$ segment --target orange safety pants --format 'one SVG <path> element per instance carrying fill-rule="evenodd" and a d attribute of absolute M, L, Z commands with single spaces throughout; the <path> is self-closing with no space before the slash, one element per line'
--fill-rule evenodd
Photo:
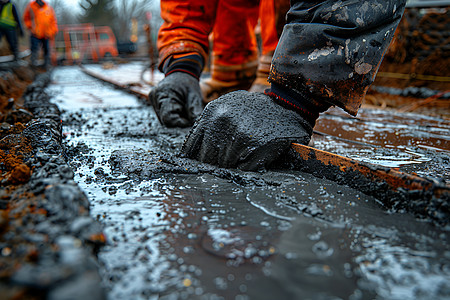
<path fill-rule="evenodd" d="M 259 0 L 233 1 L 221 0 L 218 5 L 215 22 L 212 34 L 212 49 L 213 63 L 222 66 L 228 66 L 241 65 L 253 61 L 256 63 L 258 56 L 258 47 L 255 32 L 255 28 L 257 24 L 259 15 Z"/>
<path fill-rule="evenodd" d="M 158 37 L 158 48 L 160 55 L 160 67 L 170 55 L 190 54 L 194 52 L 199 54 L 206 60 L 209 50 L 209 36 L 212 32 L 213 42 L 212 52 L 214 64 L 225 66 L 243 65 L 249 62 L 256 61 L 258 57 L 258 48 L 255 33 L 255 29 L 259 17 L 261 22 L 262 54 L 270 53 L 275 50 L 289 4 L 288 0 L 279 1 L 273 0 L 249 0 L 245 1 L 239 0 L 161 0 L 161 15 L 164 21 L 160 29 Z"/>

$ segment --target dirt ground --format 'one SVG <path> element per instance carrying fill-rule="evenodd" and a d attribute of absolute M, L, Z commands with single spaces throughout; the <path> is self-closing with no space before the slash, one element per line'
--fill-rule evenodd
<path fill-rule="evenodd" d="M 4 89 L 1 97 L 0 124 L 0 293 L 0 299 L 60 299 L 67 296 L 79 283 L 87 294 L 79 297 L 90 299 L 103 299 L 102 290 L 99 286 L 100 279 L 95 266 L 93 255 L 97 246 L 105 243 L 105 239 L 100 226 L 89 216 L 89 201 L 73 180 L 73 171 L 67 166 L 61 142 L 62 138 L 60 112 L 54 104 L 50 104 L 48 96 L 43 90 L 50 80 L 50 74 L 19 67 L 18 69 L 1 71 L 0 87 Z"/>
<path fill-rule="evenodd" d="M 24 156 L 31 151 L 27 139 L 22 139 L 20 143 L 16 145 L 17 141 L 11 140 L 15 135 L 20 135 L 25 128 L 25 124 L 31 120 L 32 116 L 30 112 L 23 108 L 21 102 L 21 98 L 27 86 L 31 83 L 35 76 L 33 72 L 27 68 L 17 68 L 12 71 L 0 71 L 1 75 L 0 84 L 0 120 L 2 124 L 0 132 L 0 140 L 2 141 L 0 151 L 0 158 L 3 162 L 2 167 L 2 171 L 0 175 L 0 180 L 10 180 L 12 184 L 17 184 L 26 182 L 30 175 L 30 169 L 22 163 Z M 5 152 L 4 150 L 12 150 Z"/>

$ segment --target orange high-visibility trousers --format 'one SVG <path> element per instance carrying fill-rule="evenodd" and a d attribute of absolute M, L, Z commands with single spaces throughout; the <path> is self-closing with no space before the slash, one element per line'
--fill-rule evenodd
<path fill-rule="evenodd" d="M 284 25 L 285 16 L 289 8 L 289 0 L 263 0 L 257 1 L 253 0 L 251 1 L 242 1 L 238 7 L 234 2 L 224 1 L 220 1 L 217 10 L 215 24 L 212 35 L 213 39 L 212 54 L 212 78 L 215 79 L 225 81 L 253 79 L 255 76 L 257 66 L 258 71 L 264 73 L 263 77 L 267 78 L 269 72 L 271 57 L 276 47 Z M 261 32 L 261 50 L 259 54 L 255 30 L 259 20 Z M 258 67 L 258 55 L 260 58 Z"/>
<path fill-rule="evenodd" d="M 255 28 L 258 22 L 259 8 L 259 0 L 235 1 L 221 0 L 218 5 L 215 22 L 212 33 L 213 43 L 212 49 L 213 63 L 224 66 L 244 64 L 251 61 L 256 61 L 258 57 L 258 50 L 255 32 Z"/>
<path fill-rule="evenodd" d="M 261 51 L 258 64 L 257 76 L 250 91 L 262 91 L 269 86 L 268 79 L 273 54 L 276 48 L 285 23 L 286 14 L 290 6 L 290 0 L 261 0 L 259 13 L 261 36 Z"/>
<path fill-rule="evenodd" d="M 209 51 L 209 44 L 208 37 L 211 32 L 214 25 L 218 0 L 160 0 L 161 10 L 161 16 L 164 22 L 159 31 L 157 45 L 159 53 L 159 68 L 162 69 L 166 59 L 173 55 L 196 53 L 200 55 L 205 60 Z"/>
<path fill-rule="evenodd" d="M 285 22 L 286 14 L 289 9 L 290 5 L 289 0 L 261 0 L 259 11 L 260 25 L 261 29 L 262 51 L 261 55 L 266 55 L 273 52 L 276 48 L 284 26 Z"/>
<path fill-rule="evenodd" d="M 262 46 L 262 54 L 266 54 L 275 50 L 284 21 L 285 14 L 289 6 L 288 0 L 279 1 L 271 0 L 186 0 L 182 1 L 170 0 L 161 0 L 161 13 L 164 23 L 160 29 L 158 37 L 158 48 L 160 55 L 160 67 L 164 62 L 166 58 L 172 55 L 188 54 L 194 52 L 200 54 L 205 60 L 209 52 L 209 42 L 208 37 L 212 32 L 213 40 L 212 55 L 214 64 L 224 66 L 239 66 L 258 59 L 258 48 L 254 30 L 260 17 L 261 24 Z"/>

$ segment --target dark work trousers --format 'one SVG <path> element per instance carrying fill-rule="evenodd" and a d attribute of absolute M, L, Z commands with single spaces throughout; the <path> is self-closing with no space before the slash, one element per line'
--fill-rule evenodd
<path fill-rule="evenodd" d="M 13 53 L 15 59 L 18 59 L 18 45 L 17 34 L 15 29 L 10 29 L 0 28 L 0 41 L 4 35 L 9 44 L 11 52 Z"/>
<path fill-rule="evenodd" d="M 356 115 L 365 94 L 375 77 L 383 57 L 394 35 L 395 31 L 404 11 L 406 0 L 353 0 L 343 1 L 319 0 L 301 1 L 291 0 L 291 7 L 287 15 L 287 21 L 273 57 L 269 81 L 279 87 L 286 89 L 295 94 L 291 98 L 305 98 L 317 106 L 323 103 L 339 106 L 352 115 Z"/>
<path fill-rule="evenodd" d="M 39 47 L 42 45 L 44 56 L 44 60 L 46 65 L 50 62 L 49 49 L 49 43 L 48 39 L 40 39 L 32 35 L 30 38 L 31 50 L 31 61 L 32 65 L 36 65 L 36 61 L 38 57 L 38 55 Z"/>

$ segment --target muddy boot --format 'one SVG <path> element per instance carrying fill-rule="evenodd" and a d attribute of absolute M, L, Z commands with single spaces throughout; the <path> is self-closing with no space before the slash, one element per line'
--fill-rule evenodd
<path fill-rule="evenodd" d="M 30 57 L 30 63 L 32 67 L 36 67 L 38 66 L 37 63 L 37 55 L 36 53 L 32 53 Z"/>
<path fill-rule="evenodd" d="M 273 53 L 273 51 L 271 52 L 261 56 L 259 59 L 259 63 L 257 71 L 257 75 L 255 80 L 249 90 L 251 92 L 263 92 L 268 88 L 270 88 L 270 84 L 269 84 L 268 80 L 270 69 Z"/>
<path fill-rule="evenodd" d="M 20 58 L 19 54 L 20 53 L 16 52 L 14 54 L 14 62 L 17 66 L 22 67 L 26 67 L 28 65 L 27 62 Z"/>
<path fill-rule="evenodd" d="M 19 55 L 18 51 L 13 51 L 13 57 L 14 55 L 13 61 L 18 61 L 19 59 Z"/>
<path fill-rule="evenodd" d="M 257 61 L 252 61 L 242 65 L 224 66 L 213 65 L 212 70 L 212 75 L 210 79 L 207 79 L 201 82 L 200 85 L 202 91 L 204 102 L 208 103 L 229 92 L 237 90 L 248 90 L 251 86 L 256 77 Z"/>
<path fill-rule="evenodd" d="M 44 59 L 44 63 L 43 67 L 46 71 L 50 70 L 52 66 L 51 64 L 50 57 L 45 57 Z"/>

